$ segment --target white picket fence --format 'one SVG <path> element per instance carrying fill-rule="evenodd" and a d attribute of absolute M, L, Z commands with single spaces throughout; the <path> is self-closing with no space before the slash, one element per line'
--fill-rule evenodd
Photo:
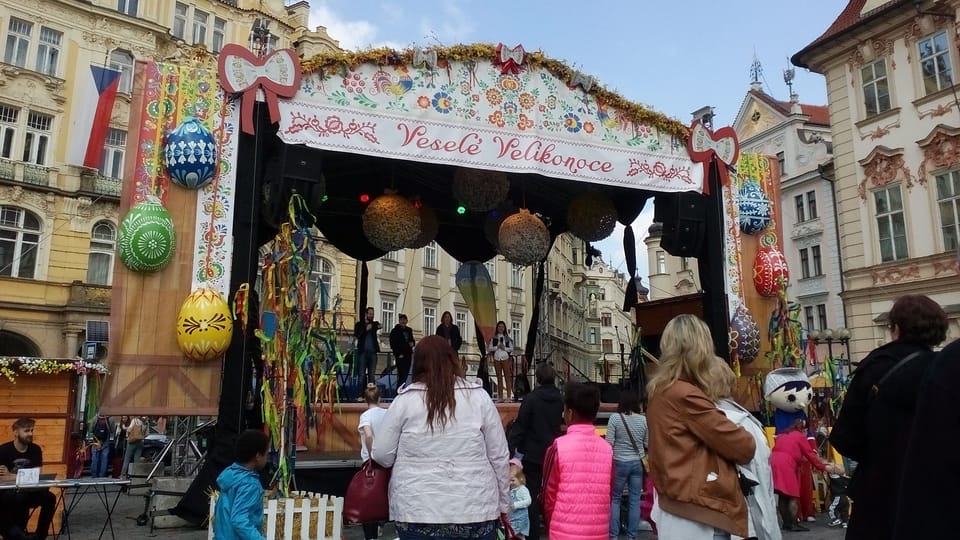
<path fill-rule="evenodd" d="M 267 540 L 342 540 L 342 517 L 344 498 L 298 491 L 291 493 L 291 498 L 265 500 L 263 533 Z M 213 522 L 218 494 L 211 496 L 208 530 L 208 540 L 214 540 Z M 332 522 L 332 529 L 328 535 L 327 525 L 328 515 Z M 294 531 L 297 520 L 299 523 L 299 531 Z M 314 535 L 310 536 L 313 529 Z"/>

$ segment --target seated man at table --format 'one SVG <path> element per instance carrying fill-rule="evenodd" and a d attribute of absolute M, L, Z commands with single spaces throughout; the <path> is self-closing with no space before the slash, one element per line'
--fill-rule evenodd
<path fill-rule="evenodd" d="M 40 507 L 36 531 L 31 538 L 41 540 L 47 538 L 56 507 L 56 496 L 47 489 L 39 488 L 0 492 L 0 507 L 12 517 L 14 524 L 24 530 L 26 530 L 31 508 Z M 19 469 L 42 467 L 42 449 L 32 442 L 35 420 L 28 418 L 19 418 L 13 425 L 13 441 L 0 445 L 0 481 L 16 481 L 16 474 Z"/>

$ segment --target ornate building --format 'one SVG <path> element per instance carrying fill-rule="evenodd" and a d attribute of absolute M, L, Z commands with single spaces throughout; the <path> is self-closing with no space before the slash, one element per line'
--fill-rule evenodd
<path fill-rule="evenodd" d="M 647 247 L 648 257 L 648 266 L 650 285 L 650 300 L 658 300 L 697 293 L 701 290 L 697 262 L 695 258 L 678 257 L 668 254 L 661 246 L 662 231 L 663 227 L 661 223 L 653 223 L 648 230 L 648 234 L 644 241 Z"/>
<path fill-rule="evenodd" d="M 957 260 L 960 234 L 960 131 L 954 82 L 958 67 L 957 10 L 960 2 L 894 2 L 875 0 L 851 0 L 829 28 L 791 59 L 795 64 L 826 76 L 834 156 L 844 303 L 851 339 L 852 358 L 858 359 L 891 336 L 884 316 L 898 295 L 913 293 L 926 294 L 941 304 L 950 316 L 950 337 L 960 336 L 960 267 Z"/>
<path fill-rule="evenodd" d="M 123 165 L 128 152 L 127 131 L 135 60 L 148 58 L 165 59 L 217 53 L 225 43 L 249 44 L 254 23 L 268 26 L 270 47 L 296 46 L 305 56 L 338 48 L 322 27 L 313 32 L 307 28 L 309 4 L 303 1 L 286 7 L 282 0 L 94 0 L 83 2 L 64 0 L 39 0 L 35 2 L 0 1 L 0 43 L 3 49 L 0 67 L 0 356 L 75 357 L 84 341 L 106 341 Z M 120 84 L 98 170 L 83 168 L 72 157 L 74 144 L 89 137 L 78 126 L 78 119 L 91 104 L 82 99 L 83 84 L 94 65 L 121 71 Z M 317 279 L 336 280 L 335 294 L 352 297 L 356 264 L 326 251 L 317 262 Z"/>

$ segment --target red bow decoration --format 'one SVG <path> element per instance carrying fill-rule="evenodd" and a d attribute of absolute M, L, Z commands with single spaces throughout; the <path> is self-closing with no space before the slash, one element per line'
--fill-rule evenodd
<path fill-rule="evenodd" d="M 499 43 L 496 49 L 496 56 L 494 64 L 501 66 L 501 73 L 504 74 L 510 73 L 516 75 L 523 69 L 523 65 L 525 58 L 525 51 L 521 43 L 513 48 L 506 47 L 503 43 Z"/>
<path fill-rule="evenodd" d="M 733 128 L 725 127 L 713 132 L 698 119 L 692 124 L 688 144 L 688 151 L 693 162 L 702 162 L 704 169 L 703 194 L 710 195 L 709 178 L 709 165 L 715 160 L 719 161 L 718 166 L 721 184 L 729 185 L 729 173 L 728 168 L 736 163 L 739 155 L 739 141 Z"/>
<path fill-rule="evenodd" d="M 229 93 L 241 94 L 241 127 L 243 132 L 254 135 L 253 116 L 254 103 L 258 96 L 258 91 L 262 90 L 273 124 L 280 121 L 278 97 L 293 97 L 299 89 L 301 74 L 299 60 L 294 49 L 283 49 L 275 51 L 263 57 L 259 57 L 249 50 L 237 44 L 229 44 L 224 46 L 219 55 L 219 74 L 221 86 Z"/>

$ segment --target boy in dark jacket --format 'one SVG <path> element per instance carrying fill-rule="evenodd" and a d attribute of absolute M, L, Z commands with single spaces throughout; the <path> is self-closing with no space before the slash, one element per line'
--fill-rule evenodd
<path fill-rule="evenodd" d="M 265 540 L 261 530 L 263 518 L 263 490 L 259 474 L 266 464 L 269 447 L 269 440 L 266 434 L 257 430 L 247 430 L 239 435 L 236 445 L 236 462 L 223 471 L 216 480 L 221 493 L 216 503 L 213 524 L 214 536 L 219 540 Z"/>
<path fill-rule="evenodd" d="M 397 372 L 397 388 L 406 383 L 411 366 L 412 353 L 415 342 L 412 330 L 407 325 L 408 319 L 406 314 L 400 314 L 398 318 L 398 323 L 391 331 L 389 338 L 390 346 L 396 360 Z"/>
<path fill-rule="evenodd" d="M 829 487 L 832 499 L 828 512 L 831 520 L 829 526 L 842 526 L 846 529 L 849 516 L 849 502 L 847 496 L 847 491 L 849 479 L 841 468 L 836 468 L 830 475 Z"/>

